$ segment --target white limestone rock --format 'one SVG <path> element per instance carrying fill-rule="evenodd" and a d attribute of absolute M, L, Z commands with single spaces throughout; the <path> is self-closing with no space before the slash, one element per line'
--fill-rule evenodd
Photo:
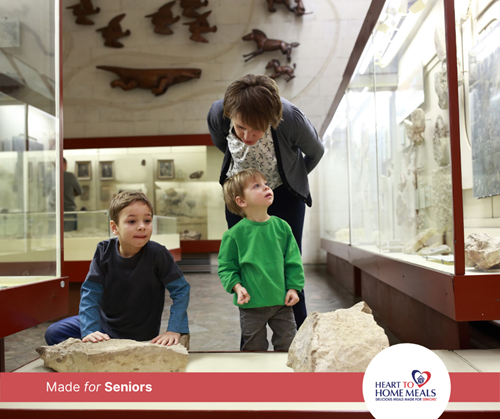
<path fill-rule="evenodd" d="M 437 118 L 435 125 L 435 129 L 433 139 L 433 146 L 434 158 L 437 163 L 441 166 L 445 166 L 449 164 L 449 152 L 448 147 L 450 140 L 447 134 L 446 126 L 440 114 Z"/>
<path fill-rule="evenodd" d="M 289 349 L 287 365 L 297 372 L 364 372 L 371 361 L 378 353 L 389 346 L 389 341 L 383 329 L 377 325 L 373 317 L 371 310 L 365 302 L 361 302 L 348 309 L 340 309 L 333 312 L 325 313 L 312 312 L 306 319 L 298 331 Z"/>
<path fill-rule="evenodd" d="M 435 27 L 434 38 L 434 42 L 436 51 L 438 58 L 441 62 L 446 62 L 446 41 L 445 30 L 444 25 L 438 25 Z"/>
<path fill-rule="evenodd" d="M 434 77 L 435 91 L 438 97 L 438 105 L 441 109 L 446 110 L 449 108 L 448 98 L 448 94 L 447 75 L 446 69 L 443 65 L 441 71 L 436 72 Z"/>
<path fill-rule="evenodd" d="M 185 372 L 189 356 L 185 347 L 181 345 L 164 346 L 147 342 L 140 342 L 124 339 L 113 339 L 96 343 L 84 343 L 78 339 L 71 338 L 55 346 L 42 346 L 35 349 L 44 361 L 44 365 L 59 372 Z"/>
<path fill-rule="evenodd" d="M 465 243 L 465 262 L 467 267 L 476 267 L 476 269 L 484 271 L 489 269 L 497 265 L 500 265 L 500 236 L 492 237 L 485 233 L 472 233 L 467 239 Z"/>
<path fill-rule="evenodd" d="M 414 253 L 421 249 L 428 240 L 437 233 L 436 228 L 429 228 L 420 233 L 408 242 L 403 249 L 403 253 L 410 254 Z"/>
<path fill-rule="evenodd" d="M 421 145 L 424 141 L 425 123 L 425 112 L 421 108 L 417 108 L 412 112 L 410 116 L 410 120 L 405 120 L 405 127 L 407 136 L 411 144 L 417 145 Z"/>

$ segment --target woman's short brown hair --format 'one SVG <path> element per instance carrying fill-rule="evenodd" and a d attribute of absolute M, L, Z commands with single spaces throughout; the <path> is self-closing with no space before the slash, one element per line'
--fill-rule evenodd
<path fill-rule="evenodd" d="M 117 226 L 120 212 L 125 208 L 135 202 L 138 201 L 142 202 L 148 206 L 151 211 L 151 216 L 153 216 L 153 208 L 151 203 L 147 196 L 143 193 L 138 191 L 123 191 L 114 197 L 111 202 L 110 207 L 110 218 Z"/>
<path fill-rule="evenodd" d="M 265 132 L 270 124 L 276 129 L 282 118 L 282 104 L 278 86 L 274 80 L 264 75 L 257 75 L 249 74 L 233 82 L 227 89 L 224 98 L 223 108 L 225 116 L 231 119 L 239 115 L 242 122 L 253 129 Z"/>
<path fill-rule="evenodd" d="M 267 180 L 265 175 L 259 169 L 249 168 L 241 171 L 226 180 L 223 187 L 224 200 L 229 211 L 244 218 L 245 216 L 243 209 L 236 203 L 236 197 L 244 197 L 244 189 L 249 179 L 255 179 L 260 176 L 265 181 Z"/>

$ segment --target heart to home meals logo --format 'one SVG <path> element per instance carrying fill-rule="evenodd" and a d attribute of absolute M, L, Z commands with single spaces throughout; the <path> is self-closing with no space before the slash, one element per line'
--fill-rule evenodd
<path fill-rule="evenodd" d="M 406 418 L 425 419 L 439 418 L 447 406 L 451 391 L 451 385 L 448 372 L 443 362 L 435 353 L 419 345 L 409 344 L 398 344 L 390 347 L 379 353 L 370 363 L 365 373 L 363 381 L 363 393 L 365 402 L 369 410 L 376 419 L 385 419 L 400 418 L 403 411 Z M 424 366 L 420 369 L 413 369 L 418 366 Z"/>
<path fill-rule="evenodd" d="M 417 370 L 413 370 L 412 375 L 413 379 L 418 386 L 418 387 L 422 387 L 423 386 L 429 381 L 431 377 L 431 373 L 427 371 L 421 372 Z"/>

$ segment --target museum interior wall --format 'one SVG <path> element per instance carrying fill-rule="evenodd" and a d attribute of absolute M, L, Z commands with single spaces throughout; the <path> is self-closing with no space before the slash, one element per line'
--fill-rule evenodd
<path fill-rule="evenodd" d="M 89 16 L 96 24 L 92 26 L 77 25 L 69 9 L 63 15 L 63 40 L 64 134 L 67 139 L 101 137 L 207 134 L 206 115 L 213 101 L 222 98 L 228 85 L 238 77 L 251 73 L 272 75 L 273 71 L 265 67 L 271 59 L 278 59 L 281 65 L 295 66 L 295 78 L 286 83 L 284 75 L 276 79 L 282 95 L 300 108 L 319 130 L 337 89 L 369 5 L 369 1 L 329 1 L 312 0 L 305 3 L 307 15 L 297 17 L 278 4 L 276 13 L 269 13 L 266 1 L 248 1 L 211 0 L 207 7 L 199 9 L 200 13 L 211 11 L 207 19 L 211 26 L 217 26 L 217 31 L 203 34 L 208 43 L 192 42 L 187 24 L 193 19 L 182 16 L 178 22 L 170 26 L 173 35 L 161 35 L 153 32 L 154 26 L 146 15 L 156 12 L 165 2 L 154 0 L 143 2 L 119 0 L 108 0 L 100 5 L 101 13 Z M 95 68 L 102 65 L 132 68 L 195 68 L 201 70 L 201 78 L 171 86 L 164 94 L 156 96 L 147 89 L 134 89 L 125 91 L 118 87 L 111 88 L 110 83 L 118 78 L 115 74 Z M 314 206 L 307 210 L 304 239 L 304 263 L 324 262 L 324 255 L 319 246 L 319 197 L 317 173 L 313 172 L 310 177 Z M 289 64 L 281 52 L 267 52 L 246 62 L 242 56 L 257 49 L 255 42 L 241 39 L 255 28 L 262 30 L 269 38 L 301 43 L 298 47 L 293 47 Z M 130 30 L 130 35 L 119 39 L 124 48 L 111 48 L 104 46 L 104 39 L 95 30 L 106 25 L 110 19 L 123 13 L 127 14 L 120 22 L 123 31 Z M 202 168 L 206 163 L 192 169 L 182 168 L 180 153 L 175 160 L 176 173 L 178 168 L 187 175 L 178 183 L 188 183 L 190 174 L 196 171 L 205 171 L 204 175 L 188 185 L 193 186 L 218 175 L 219 167 L 211 174 Z M 203 239 L 221 239 L 224 212 L 214 212 L 214 218 L 208 223 L 219 226 L 209 236 L 203 235 Z M 119 179 L 122 157 L 116 159 L 110 154 L 107 159 L 115 161 L 117 172 L 116 182 L 127 183 L 128 179 Z M 148 169 L 150 177 L 156 169 L 148 164 L 138 170 L 139 175 Z M 172 9 L 174 16 L 181 15 L 182 9 L 176 3 Z M 69 0 L 63 0 L 63 8 L 74 4 Z M 149 193 L 154 191 L 151 178 Z M 164 153 L 167 161 L 170 150 Z"/>

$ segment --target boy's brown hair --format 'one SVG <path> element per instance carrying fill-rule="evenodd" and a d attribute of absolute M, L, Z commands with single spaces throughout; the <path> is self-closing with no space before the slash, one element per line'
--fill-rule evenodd
<path fill-rule="evenodd" d="M 257 75 L 249 74 L 240 78 L 231 84 L 226 90 L 223 103 L 224 115 L 231 119 L 239 115 L 242 122 L 251 128 L 263 132 L 267 131 L 269 124 L 275 129 L 282 119 L 282 104 L 278 86 L 274 80 L 264 75 Z"/>
<path fill-rule="evenodd" d="M 151 203 L 147 196 L 143 193 L 139 191 L 123 191 L 114 197 L 111 202 L 110 207 L 110 218 L 117 226 L 120 212 L 125 208 L 137 201 L 142 202 L 148 206 L 151 211 L 151 216 L 153 216 L 153 208 Z"/>
<path fill-rule="evenodd" d="M 245 169 L 229 178 L 224 182 L 223 187 L 224 200 L 229 211 L 242 217 L 246 216 L 241 207 L 236 203 L 236 197 L 244 197 L 244 190 L 249 179 L 255 179 L 259 177 L 266 181 L 266 177 L 260 170 L 251 168 L 249 169 Z"/>

